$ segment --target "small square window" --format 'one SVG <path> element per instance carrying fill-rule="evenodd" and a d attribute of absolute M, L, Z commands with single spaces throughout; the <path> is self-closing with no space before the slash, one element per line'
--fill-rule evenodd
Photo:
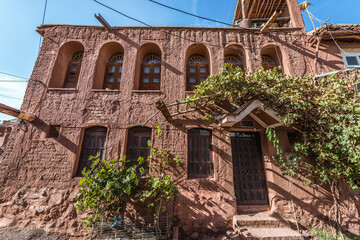
<path fill-rule="evenodd" d="M 115 67 L 116 66 L 113 65 L 109 66 L 109 70 L 108 68 L 109 73 L 111 73 L 115 72 Z"/>
<path fill-rule="evenodd" d="M 114 78 L 113 80 L 113 78 L 109 78 L 108 77 L 107 82 L 112 83 L 113 83 Z"/>
<path fill-rule="evenodd" d="M 75 77 L 73 76 L 69 76 L 68 80 L 69 82 L 73 82 L 75 79 Z"/>
<path fill-rule="evenodd" d="M 144 78 L 143 81 L 145 83 L 149 83 L 149 78 Z"/>
<path fill-rule="evenodd" d="M 194 67 L 190 67 L 190 73 L 195 73 L 196 72 L 196 68 Z"/>
<path fill-rule="evenodd" d="M 76 72 L 77 68 L 77 65 L 71 65 L 71 72 Z"/>
<path fill-rule="evenodd" d="M 206 68 L 205 67 L 201 67 L 200 69 L 200 73 L 206 73 Z"/>
<path fill-rule="evenodd" d="M 121 78 L 118 78 L 118 83 L 122 82 L 121 81 Z"/>
<path fill-rule="evenodd" d="M 158 78 L 154 78 L 153 81 L 153 83 L 159 83 L 159 79 Z"/>
<path fill-rule="evenodd" d="M 196 78 L 191 78 L 189 79 L 190 83 L 196 83 Z"/>
<path fill-rule="evenodd" d="M 254 122 L 250 120 L 243 120 L 245 121 L 241 121 L 241 127 L 246 128 L 250 128 L 254 127 Z"/>
<path fill-rule="evenodd" d="M 200 82 L 202 82 L 206 80 L 206 78 L 200 78 Z"/>
<path fill-rule="evenodd" d="M 121 65 L 119 68 L 119 73 L 123 73 L 122 72 L 123 67 Z"/>
<path fill-rule="evenodd" d="M 47 137 L 50 138 L 58 138 L 59 136 L 61 126 L 59 125 L 51 125 L 50 124 L 48 133 Z"/>
<path fill-rule="evenodd" d="M 350 66 L 358 66 L 359 64 L 357 56 L 348 56 L 346 57 L 347 65 Z"/>
<path fill-rule="evenodd" d="M 160 73 L 160 67 L 154 67 L 154 73 Z"/>

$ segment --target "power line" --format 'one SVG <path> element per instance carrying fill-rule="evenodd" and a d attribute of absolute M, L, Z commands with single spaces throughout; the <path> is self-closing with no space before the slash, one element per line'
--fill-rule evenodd
<path fill-rule="evenodd" d="M 9 99 L 23 100 L 23 99 L 15 97 L 8 96 L 4 95 L 0 95 L 0 97 L 11 98 Z"/>
<path fill-rule="evenodd" d="M 28 80 L 14 80 L 0 79 L 0 82 L 28 82 Z"/>
<path fill-rule="evenodd" d="M 43 10 L 42 23 L 43 26 L 45 18 L 47 6 L 47 0 L 45 0 L 44 11 Z M 39 44 L 38 48 L 38 52 L 40 52 L 41 43 L 42 37 L 40 34 Z"/>
<path fill-rule="evenodd" d="M 0 74 L 2 74 L 10 76 L 19 78 L 28 80 L 28 78 L 23 77 L 16 75 L 3 72 L 0 72 Z"/>
<path fill-rule="evenodd" d="M 187 12 L 170 6 L 163 4 L 153 0 L 149 0 L 149 1 L 164 7 L 176 11 L 198 18 L 205 20 L 210 21 L 217 23 L 219 23 L 228 26 L 234 27 L 234 25 L 224 22 L 212 19 L 205 17 L 204 17 Z M 239 28 L 243 29 L 247 29 L 248 31 L 248 28 L 238 27 Z"/>

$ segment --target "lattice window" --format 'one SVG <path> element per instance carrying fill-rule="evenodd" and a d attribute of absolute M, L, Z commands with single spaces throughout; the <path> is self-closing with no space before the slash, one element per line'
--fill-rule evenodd
<path fill-rule="evenodd" d="M 92 162 L 89 160 L 90 156 L 96 156 L 98 152 L 100 155 L 100 159 L 103 159 L 106 141 L 106 137 L 107 129 L 104 127 L 93 127 L 85 130 L 81 153 L 78 166 L 77 172 L 77 176 L 81 176 L 82 174 L 81 173 L 84 168 L 89 169 Z"/>
<path fill-rule="evenodd" d="M 242 69 L 242 61 L 240 57 L 236 55 L 232 54 L 229 54 L 225 55 L 224 63 L 232 64 L 234 68 L 235 67 L 241 67 Z"/>
<path fill-rule="evenodd" d="M 143 59 L 141 75 L 140 82 L 140 89 L 143 90 L 160 90 L 161 70 L 161 57 L 158 55 L 154 53 L 147 53 Z"/>
<path fill-rule="evenodd" d="M 68 67 L 63 87 L 66 88 L 75 88 L 77 84 L 78 79 L 81 67 L 81 65 L 83 58 L 83 52 L 81 51 L 74 53 L 68 65 Z"/>
<path fill-rule="evenodd" d="M 265 70 L 268 70 L 273 68 L 277 66 L 277 64 L 275 60 L 271 56 L 267 55 L 262 55 L 262 65 Z"/>
<path fill-rule="evenodd" d="M 187 90 L 190 91 L 194 90 L 196 85 L 200 84 L 202 82 L 208 78 L 209 72 L 208 62 L 206 58 L 202 55 L 198 54 L 193 54 L 195 55 L 190 56 L 188 60 L 187 73 Z"/>
<path fill-rule="evenodd" d="M 193 129 L 188 132 L 188 173 L 189 177 L 207 177 L 213 175 L 213 164 L 211 154 L 212 153 L 211 146 L 211 131 L 204 129 Z"/>
<path fill-rule="evenodd" d="M 203 55 L 197 54 L 193 54 L 195 55 L 190 56 L 188 60 L 188 63 L 191 64 L 208 64 L 207 60 Z"/>
<path fill-rule="evenodd" d="M 145 163 L 144 167 L 148 169 L 147 157 L 149 156 L 150 152 L 150 147 L 148 143 L 151 139 L 151 130 L 150 128 L 142 127 L 137 127 L 129 130 L 127 145 L 127 149 L 126 153 L 127 159 L 131 161 L 126 165 L 131 166 L 138 163 L 137 162 L 137 161 L 139 157 L 143 157 L 145 159 Z"/>
<path fill-rule="evenodd" d="M 104 81 L 103 88 L 115 89 L 119 89 L 120 83 L 121 83 L 121 79 L 123 68 L 123 53 L 119 52 L 117 52 L 110 57 L 107 64 Z"/>

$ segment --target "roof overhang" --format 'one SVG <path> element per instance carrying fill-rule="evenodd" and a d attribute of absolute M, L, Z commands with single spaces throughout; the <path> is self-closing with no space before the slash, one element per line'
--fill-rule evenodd
<path fill-rule="evenodd" d="M 259 100 L 253 100 L 249 102 L 238 108 L 236 111 L 225 116 L 221 119 L 221 126 L 224 127 L 232 127 L 236 124 L 242 121 L 245 117 L 249 116 L 253 119 L 260 125 L 264 128 L 270 127 L 274 127 L 283 126 L 281 119 L 276 112 L 270 109 L 264 107 L 264 103 Z M 271 123 L 268 121 L 262 118 L 261 114 L 257 114 L 256 111 L 259 110 L 267 115 L 272 119 Z"/>

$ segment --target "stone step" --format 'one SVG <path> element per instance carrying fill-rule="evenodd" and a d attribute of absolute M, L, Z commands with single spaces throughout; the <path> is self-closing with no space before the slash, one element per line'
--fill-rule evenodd
<path fill-rule="evenodd" d="M 272 213 L 268 211 L 265 212 L 249 213 L 239 215 L 235 215 L 233 218 L 233 229 L 236 230 L 243 228 L 271 228 L 286 227 L 290 227 L 290 224 L 279 215 L 275 213 Z"/>
<path fill-rule="evenodd" d="M 289 228 L 243 228 L 239 231 L 239 235 L 240 239 L 257 240 L 302 240 L 304 239 L 301 234 Z"/>

